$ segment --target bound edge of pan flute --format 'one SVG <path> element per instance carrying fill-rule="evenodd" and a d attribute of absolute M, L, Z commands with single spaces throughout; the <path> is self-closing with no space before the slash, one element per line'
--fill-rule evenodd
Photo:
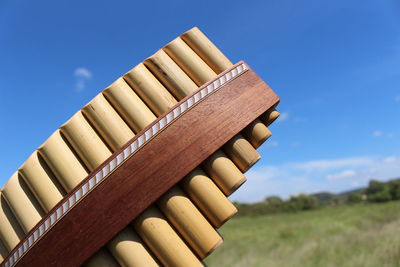
<path fill-rule="evenodd" d="M 203 266 L 202 260 L 222 243 L 222 238 L 215 229 L 219 228 L 238 211 L 227 197 L 245 182 L 244 173 L 260 159 L 256 149 L 272 135 L 267 127 L 280 115 L 275 109 L 279 101 L 278 97 L 244 61 L 233 65 L 196 27 L 173 41 L 120 78 L 98 95 L 55 132 L 27 160 L 0 191 L 0 255 L 3 260 L 0 266 L 74 266 L 78 265 L 95 266 Z"/>

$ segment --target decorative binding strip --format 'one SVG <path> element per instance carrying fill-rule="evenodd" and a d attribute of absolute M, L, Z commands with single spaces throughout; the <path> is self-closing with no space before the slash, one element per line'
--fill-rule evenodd
<path fill-rule="evenodd" d="M 20 242 L 18 245 L 2 264 L 2 266 L 9 267 L 14 266 L 39 239 L 45 234 L 66 214 L 82 199 L 104 180 L 117 168 L 125 161 L 129 158 L 161 131 L 184 113 L 189 110 L 200 101 L 219 89 L 228 82 L 249 69 L 242 61 L 231 69 L 224 73 L 214 80 L 204 85 L 198 89 L 196 93 L 191 96 L 186 98 L 168 113 L 151 124 L 143 134 L 134 137 L 122 152 L 109 158 L 103 167 L 94 174 L 89 175 L 90 179 L 79 185 L 62 202 L 57 205 L 58 208 L 52 210 L 51 214 L 47 215 L 47 219 L 38 224 L 30 233 L 23 243 Z"/>

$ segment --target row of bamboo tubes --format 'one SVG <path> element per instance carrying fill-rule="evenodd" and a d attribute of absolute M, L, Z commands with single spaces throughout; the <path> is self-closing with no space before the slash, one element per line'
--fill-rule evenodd
<path fill-rule="evenodd" d="M 232 65 L 232 64 L 196 27 L 173 41 L 120 78 L 97 96 L 58 130 L 52 134 L 46 142 L 36 150 L 10 179 L 0 192 L 0 255 L 5 256 L 37 223 L 43 216 L 92 171 L 114 152 L 179 101 Z M 84 264 L 88 266 L 160 266 L 202 266 L 201 260 L 222 243 L 222 238 L 215 229 L 219 227 L 236 213 L 236 209 L 227 197 L 239 187 L 245 180 L 243 173 L 260 159 L 255 149 L 271 135 L 267 125 L 280 115 L 277 111 L 271 110 L 249 125 L 242 133 L 236 136 L 164 195 L 153 205 L 147 209 L 103 248 Z"/>

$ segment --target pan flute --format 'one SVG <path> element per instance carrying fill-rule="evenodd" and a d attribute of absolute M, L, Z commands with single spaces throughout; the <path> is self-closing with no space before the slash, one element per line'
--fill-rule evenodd
<path fill-rule="evenodd" d="M 176 39 L 118 79 L 74 115 L 45 141 L 10 178 L 0 192 L 0 251 L 2 266 L 80 266 L 203 266 L 202 260 L 222 243 L 222 238 L 216 230 L 238 211 L 227 197 L 246 181 L 243 174 L 261 158 L 255 149 L 272 135 L 267 126 L 279 116 L 275 108 L 280 99 L 243 61 L 233 65 L 196 27 Z"/>

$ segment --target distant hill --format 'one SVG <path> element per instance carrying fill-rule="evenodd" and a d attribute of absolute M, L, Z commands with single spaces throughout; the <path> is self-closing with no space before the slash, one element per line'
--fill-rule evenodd
<path fill-rule="evenodd" d="M 343 196 L 347 196 L 357 193 L 363 193 L 365 191 L 366 187 L 362 187 L 362 188 L 355 189 L 347 191 L 340 193 L 338 194 Z"/>
<path fill-rule="evenodd" d="M 339 200 L 340 198 L 340 194 L 335 194 L 328 192 L 321 192 L 317 193 L 311 194 L 312 197 L 316 198 L 319 204 L 322 205 L 326 205 L 330 204 L 336 200 Z"/>
<path fill-rule="evenodd" d="M 284 200 L 277 196 L 267 196 L 264 201 L 253 203 L 244 203 L 236 202 L 233 204 L 239 209 L 238 216 L 253 216 L 265 214 L 272 214 L 284 212 L 295 212 L 345 204 L 352 204 L 362 202 L 366 202 L 370 203 L 375 202 L 385 202 L 395 200 L 400 200 L 400 178 L 396 178 L 388 181 L 382 182 L 375 180 L 370 180 L 368 186 L 338 193 L 337 194 L 329 192 L 320 192 L 312 194 L 301 194 L 292 196 L 288 199 Z"/>
<path fill-rule="evenodd" d="M 335 194 L 336 193 L 324 192 L 318 192 L 310 195 L 317 199 L 318 203 L 321 205 L 328 205 L 334 203 L 341 203 L 346 202 L 349 196 L 355 194 L 359 193 L 362 194 L 366 191 L 367 187 L 363 187 L 351 190 L 350 190 Z M 400 181 L 400 178 L 394 178 L 384 183 L 387 183 L 395 181 Z"/>
<path fill-rule="evenodd" d="M 336 204 L 342 203 L 346 201 L 350 195 L 357 193 L 362 193 L 365 191 L 366 187 L 362 187 L 362 188 L 355 189 L 335 194 L 336 193 L 324 192 L 320 192 L 312 194 L 309 194 L 313 197 L 316 198 L 319 204 L 323 206 L 328 205 L 334 203 L 338 203 Z"/>

